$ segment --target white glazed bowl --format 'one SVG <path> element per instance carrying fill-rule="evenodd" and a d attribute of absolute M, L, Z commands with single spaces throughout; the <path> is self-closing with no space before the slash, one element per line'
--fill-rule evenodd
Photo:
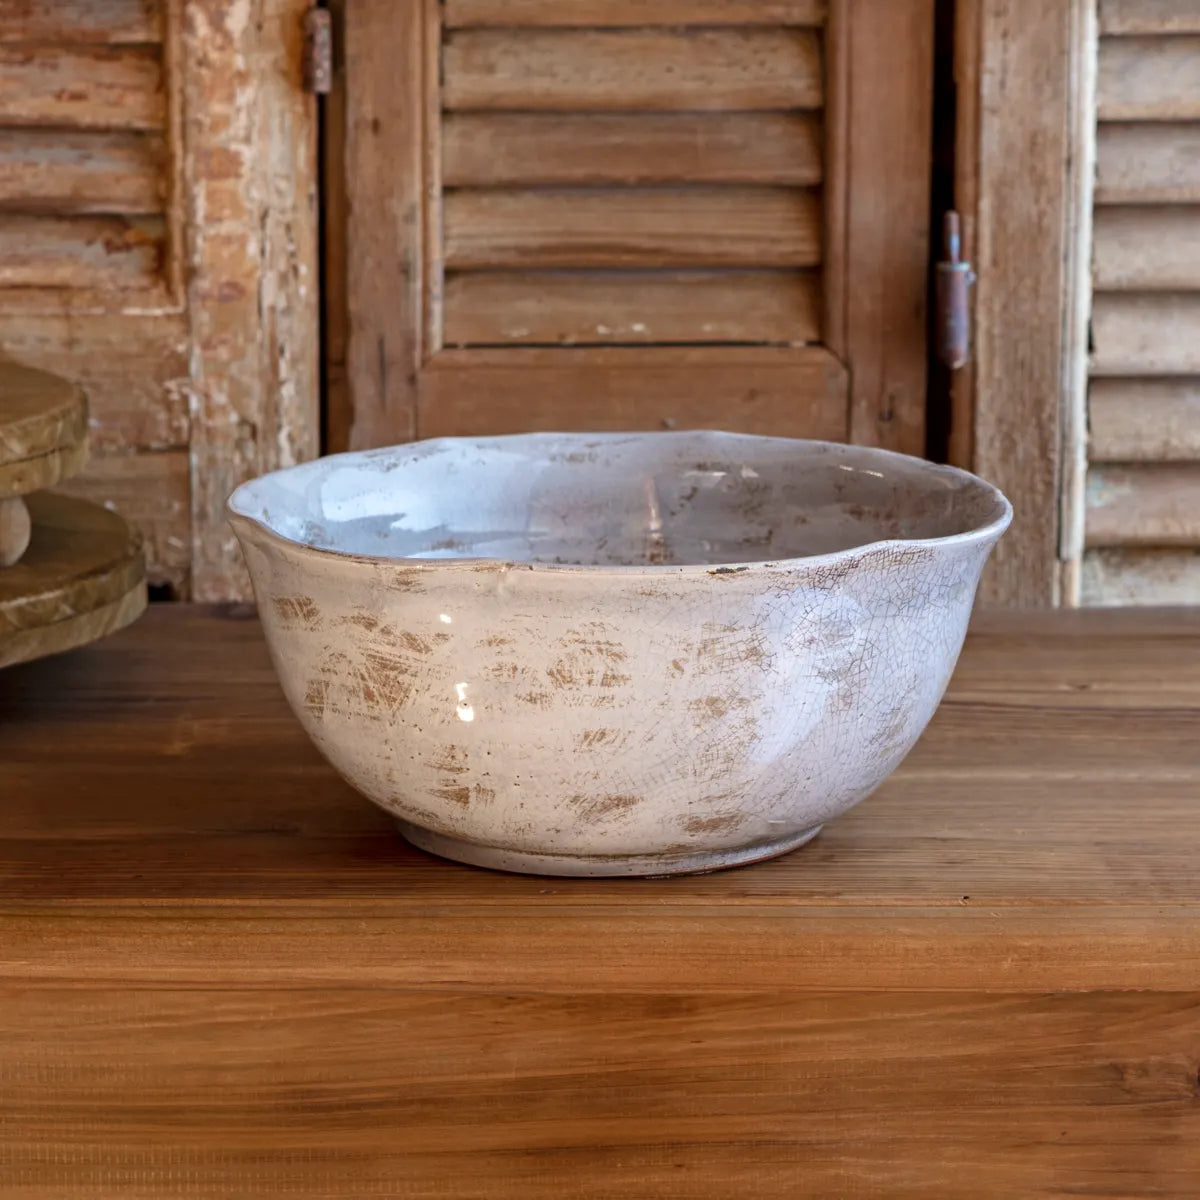
<path fill-rule="evenodd" d="M 433 441 L 331 457 L 264 476 L 235 490 L 228 507 L 247 558 L 274 663 L 291 706 L 319 749 L 350 783 L 393 815 L 409 841 L 444 856 L 497 869 L 564 875 L 639 875 L 700 871 L 758 860 L 796 848 L 882 783 L 916 741 L 940 701 L 960 650 L 982 566 L 1012 515 L 999 491 L 965 472 L 870 448 L 709 432 L 531 436 Z"/>

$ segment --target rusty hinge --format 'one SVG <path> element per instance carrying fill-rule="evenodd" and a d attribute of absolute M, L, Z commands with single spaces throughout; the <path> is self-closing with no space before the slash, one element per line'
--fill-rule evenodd
<path fill-rule="evenodd" d="M 327 8 L 312 7 L 305 12 L 304 25 L 303 78 L 305 91 L 317 94 L 328 94 L 332 88 L 333 70 L 333 43 L 331 13 Z"/>
<path fill-rule="evenodd" d="M 971 321 L 970 290 L 976 279 L 971 263 L 961 260 L 960 214 L 952 210 L 944 214 L 942 259 L 936 264 L 936 349 L 938 360 L 951 371 L 960 368 L 969 361 L 971 348 Z"/>

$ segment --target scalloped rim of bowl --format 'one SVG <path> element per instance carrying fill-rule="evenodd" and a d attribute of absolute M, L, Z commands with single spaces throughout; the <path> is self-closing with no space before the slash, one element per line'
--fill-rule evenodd
<path fill-rule="evenodd" d="M 315 555 L 337 561 L 428 570 L 477 570 L 481 565 L 542 572 L 620 576 L 671 577 L 713 575 L 740 576 L 752 571 L 828 565 L 867 558 L 888 550 L 960 546 L 997 540 L 1010 525 L 1014 513 L 1010 501 L 996 486 L 966 470 L 881 448 L 813 439 L 788 438 L 707 429 L 667 431 L 575 432 L 540 431 L 520 434 L 443 437 L 330 455 L 263 474 L 239 485 L 226 500 L 226 514 L 233 526 L 243 523 L 265 539 L 307 555 Z M 733 438 L 846 452 L 884 461 L 904 463 L 931 477 L 951 479 L 991 496 L 996 514 L 983 524 L 956 533 L 922 538 L 883 538 L 829 553 L 744 561 L 668 564 L 595 564 L 539 563 L 488 556 L 452 558 L 359 554 L 316 545 L 284 535 L 258 517 L 238 507 L 258 484 L 316 463 L 332 463 L 420 447 L 433 450 L 440 446 L 472 445 L 560 438 L 615 439 L 626 438 Z"/>

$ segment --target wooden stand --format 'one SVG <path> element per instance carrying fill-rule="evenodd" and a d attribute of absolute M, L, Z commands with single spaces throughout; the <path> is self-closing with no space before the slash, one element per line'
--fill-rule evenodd
<path fill-rule="evenodd" d="M 86 460 L 87 404 L 81 389 L 55 376 L 10 364 L 0 364 L 0 667 L 57 652 L 90 642 L 130 623 L 145 609 L 146 593 L 141 540 L 119 516 L 87 501 L 40 492 L 78 470 Z"/>

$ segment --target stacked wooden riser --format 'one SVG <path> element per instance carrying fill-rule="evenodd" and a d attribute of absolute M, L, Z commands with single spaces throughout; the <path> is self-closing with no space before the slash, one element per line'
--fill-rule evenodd
<path fill-rule="evenodd" d="M 145 568 L 140 538 L 119 515 L 97 504 L 44 491 L 81 469 L 87 454 L 87 401 L 81 389 L 55 376 L 11 364 L 0 364 L 0 666 L 56 653 L 94 640 L 130 623 L 144 610 L 146 602 Z"/>

